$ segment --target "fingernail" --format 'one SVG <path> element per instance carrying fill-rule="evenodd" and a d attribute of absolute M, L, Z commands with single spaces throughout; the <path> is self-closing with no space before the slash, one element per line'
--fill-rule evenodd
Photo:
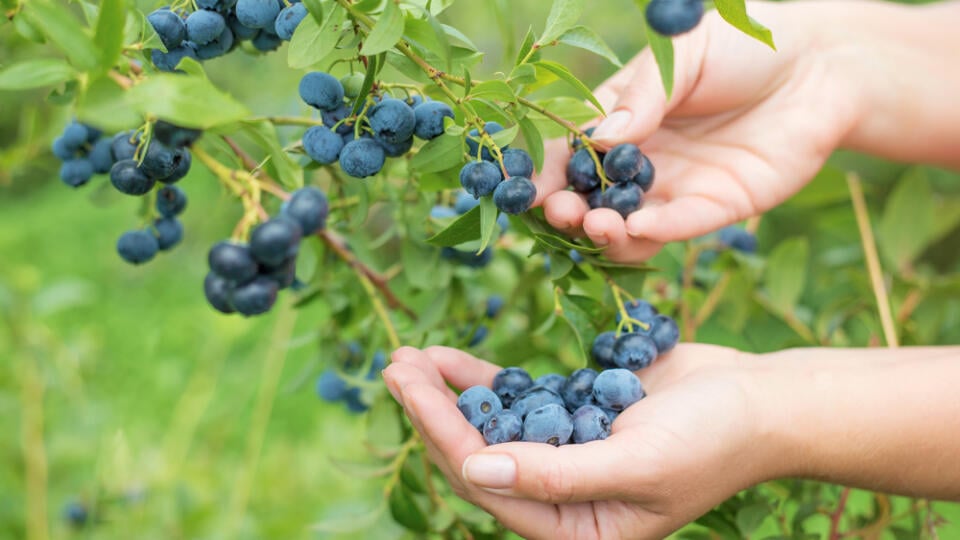
<path fill-rule="evenodd" d="M 628 110 L 618 110 L 611 114 L 598 125 L 591 138 L 599 140 L 604 139 L 615 139 L 622 135 L 622 133 L 629 125 L 633 116 Z"/>
<path fill-rule="evenodd" d="M 604 235 L 601 234 L 591 238 L 595 246 L 599 247 L 603 247 L 608 246 L 609 242 L 608 238 Z"/>
<path fill-rule="evenodd" d="M 469 456 L 465 461 L 462 468 L 462 474 L 465 480 L 479 487 L 487 489 L 503 489 L 512 487 L 516 480 L 516 464 L 513 458 L 507 455 L 499 454 L 480 454 Z"/>

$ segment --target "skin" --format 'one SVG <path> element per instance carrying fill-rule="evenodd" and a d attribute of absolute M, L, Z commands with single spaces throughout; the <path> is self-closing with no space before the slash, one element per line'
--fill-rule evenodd
<path fill-rule="evenodd" d="M 487 510 L 506 526 L 528 539 L 661 539 L 746 487 L 774 478 L 811 478 L 890 493 L 960 501 L 960 406 L 954 382 L 960 379 L 960 347 L 881 349 L 795 349 L 759 356 L 710 345 L 682 344 L 637 373 L 649 396 L 617 417 L 608 440 L 558 447 L 518 442 L 489 447 L 456 408 L 456 389 L 489 384 L 500 367 L 450 348 L 398 349 L 383 378 L 423 439 L 428 452 L 458 495 Z M 589 210 L 582 197 L 564 190 L 564 168 L 570 152 L 563 140 L 548 143 L 545 170 L 535 179 L 547 219 L 556 227 L 606 246 L 608 258 L 629 262 L 646 260 L 666 242 L 693 238 L 770 209 L 803 187 L 835 148 L 844 147 L 898 160 L 927 162 L 960 169 L 960 109 L 954 100 L 960 89 L 960 70 L 944 69 L 956 64 L 960 41 L 960 2 L 921 7 L 839 1 L 748 5 L 749 14 L 772 29 L 778 49 L 776 53 L 731 28 L 710 12 L 696 30 L 676 39 L 675 95 L 666 101 L 652 55 L 645 50 L 595 92 L 609 114 L 593 137 L 607 147 L 624 142 L 638 143 L 656 165 L 658 178 L 645 207 L 624 219 L 609 209 Z"/>

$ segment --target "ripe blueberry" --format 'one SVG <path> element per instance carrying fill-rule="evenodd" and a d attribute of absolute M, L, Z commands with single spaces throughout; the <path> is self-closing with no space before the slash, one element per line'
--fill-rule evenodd
<path fill-rule="evenodd" d="M 344 90 L 338 79 L 327 73 L 321 72 L 312 72 L 305 75 L 299 83 L 299 93 L 304 103 L 321 110 L 332 111 L 341 106 L 344 98 Z"/>
<path fill-rule="evenodd" d="M 499 183 L 496 188 L 493 195 L 494 202 L 498 209 L 508 214 L 518 214 L 527 211 L 532 205 L 536 197 L 536 187 L 529 179 L 525 177 L 518 176 L 509 178 Z"/>
<path fill-rule="evenodd" d="M 227 280 L 237 283 L 245 283 L 255 278 L 258 272 L 258 267 L 247 245 L 231 243 L 226 241 L 221 241 L 213 246 L 208 253 L 208 263 L 211 270 L 219 276 Z"/>
<path fill-rule="evenodd" d="M 654 320 L 658 313 L 658 310 L 650 303 L 644 300 L 637 299 L 627 303 L 624 306 L 630 318 L 649 324 Z M 618 312 L 616 320 L 619 324 L 621 318 Z"/>
<path fill-rule="evenodd" d="M 441 205 L 436 205 L 431 208 L 430 215 L 431 218 L 440 220 L 445 219 L 453 218 L 459 215 L 457 211 L 450 207 Z"/>
<path fill-rule="evenodd" d="M 356 139 L 344 145 L 341 151 L 339 160 L 341 168 L 345 173 L 352 177 L 361 178 L 372 176 L 378 173 L 383 167 L 386 157 L 382 146 L 372 139 Z"/>
<path fill-rule="evenodd" d="M 549 389 L 559 394 L 561 393 L 566 383 L 567 378 L 557 373 L 549 373 L 541 376 L 534 380 L 534 386 L 541 386 Z"/>
<path fill-rule="evenodd" d="M 591 355 L 595 362 L 603 369 L 609 369 L 617 367 L 614 358 L 613 347 L 616 340 L 616 332 L 608 331 L 597 335 L 592 345 L 591 351 Z"/>
<path fill-rule="evenodd" d="M 329 368 L 321 374 L 316 383 L 316 391 L 320 398 L 329 402 L 335 402 L 344 398 L 348 390 L 347 382 L 333 368 Z"/>
<path fill-rule="evenodd" d="M 606 439 L 610 434 L 612 422 L 604 411 L 600 408 L 594 405 L 587 404 L 577 409 L 572 415 L 573 429 L 573 442 L 577 444 L 581 444 L 592 441 Z"/>
<path fill-rule="evenodd" d="M 534 171 L 534 165 L 531 156 L 523 149 L 510 148 L 502 152 L 504 167 L 507 173 L 508 177 L 523 177 L 530 178 Z"/>
<path fill-rule="evenodd" d="M 174 150 L 164 145 L 158 141 L 153 140 L 148 145 L 142 161 L 140 165 L 142 172 L 151 178 L 156 180 L 166 178 L 171 175 L 180 163 L 183 158 L 183 153 Z"/>
<path fill-rule="evenodd" d="M 485 161 L 474 161 L 466 163 L 462 168 L 459 175 L 460 182 L 464 189 L 478 199 L 483 196 L 491 195 L 503 179 L 498 167 L 491 162 Z"/>
<path fill-rule="evenodd" d="M 285 202 L 281 209 L 282 214 L 296 221 L 300 226 L 304 235 L 310 235 L 324 228 L 329 210 L 327 198 L 321 189 L 311 186 L 307 186 L 294 192 L 289 201 Z"/>
<path fill-rule="evenodd" d="M 654 182 L 655 174 L 655 169 L 652 163 L 646 155 L 642 155 L 640 171 L 630 180 L 640 186 L 643 192 L 647 192 L 651 189 Z"/>
<path fill-rule="evenodd" d="M 517 414 L 510 410 L 503 410 L 489 418 L 483 428 L 483 433 L 484 439 L 488 445 L 498 444 L 520 440 L 522 434 L 523 422 L 522 418 Z"/>
<path fill-rule="evenodd" d="M 702 18 L 704 11 L 703 3 L 699 0 L 652 0 L 647 6 L 645 14 L 647 22 L 656 32 L 666 36 L 675 36 L 691 30 L 696 27 Z"/>
<path fill-rule="evenodd" d="M 260 30 L 257 34 L 251 41 L 254 48 L 261 52 L 267 52 L 274 51 L 282 45 L 283 41 L 277 36 L 270 31 L 265 28 Z"/>
<path fill-rule="evenodd" d="M 236 15 L 242 25 L 252 28 L 264 28 L 273 25 L 280 11 L 281 3 L 276 0 L 238 0 L 235 10 Z"/>
<path fill-rule="evenodd" d="M 575 191 L 582 193 L 588 193 L 599 189 L 601 182 L 600 176 L 598 175 L 596 165 L 591 155 L 587 149 L 581 148 L 575 152 L 567 164 L 566 175 L 569 184 L 573 187 Z"/>
<path fill-rule="evenodd" d="M 94 169 L 90 160 L 85 158 L 68 159 L 61 164 L 60 175 L 61 180 L 66 184 L 72 187 L 78 187 L 87 183 L 94 173 Z"/>
<path fill-rule="evenodd" d="M 118 133 L 111 139 L 111 152 L 114 162 L 130 159 L 134 159 L 139 140 L 139 136 L 132 131 L 127 131 Z"/>
<path fill-rule="evenodd" d="M 88 140 L 89 133 L 88 128 L 84 125 L 75 121 L 73 121 L 65 127 L 61 137 L 65 146 L 70 149 L 75 150 L 79 150 Z"/>
<path fill-rule="evenodd" d="M 277 298 L 278 286 L 275 281 L 267 277 L 261 276 L 246 284 L 237 286 L 233 292 L 231 299 L 232 305 L 236 311 L 246 316 L 258 315 L 267 312 L 274 304 Z"/>
<path fill-rule="evenodd" d="M 291 39 L 296 29 L 308 13 L 306 7 L 301 3 L 294 3 L 280 11 L 275 21 L 275 30 L 277 35 L 280 39 L 287 40 Z"/>
<path fill-rule="evenodd" d="M 640 381 L 631 371 L 624 369 L 610 369 L 600 373 L 594 381 L 593 400 L 599 407 L 616 411 L 622 411 L 645 396 Z"/>
<path fill-rule="evenodd" d="M 305 152 L 315 161 L 321 164 L 330 164 L 336 162 L 344 145 L 342 137 L 335 133 L 325 126 L 313 126 L 306 130 L 302 138 L 302 142 Z"/>
<path fill-rule="evenodd" d="M 598 375 L 596 371 L 590 368 L 583 368 L 575 371 L 570 375 L 565 383 L 561 393 L 564 402 L 568 410 L 573 411 L 586 404 L 589 403 L 594 381 Z"/>
<path fill-rule="evenodd" d="M 617 184 L 609 187 L 603 192 L 601 202 L 603 207 L 609 208 L 615 210 L 625 219 L 633 212 L 642 207 L 644 199 L 640 186 L 631 182 Z"/>
<path fill-rule="evenodd" d="M 548 404 L 555 404 L 562 407 L 565 404 L 561 395 L 548 388 L 539 386 L 532 386 L 518 395 L 511 406 L 510 409 L 525 418 L 529 412 Z"/>
<path fill-rule="evenodd" d="M 632 144 L 626 143 L 615 146 L 605 156 L 602 161 L 604 172 L 609 180 L 618 183 L 623 183 L 631 181 L 641 170 L 641 160 L 642 154 L 639 148 Z"/>
<path fill-rule="evenodd" d="M 209 42 L 197 47 L 197 57 L 202 60 L 207 60 L 219 57 L 225 55 L 233 48 L 235 39 L 233 32 L 226 25 L 218 36 Z"/>
<path fill-rule="evenodd" d="M 360 387 L 354 387 L 349 389 L 344 396 L 344 401 L 347 407 L 348 411 L 355 413 L 363 413 L 369 409 L 369 405 L 364 400 Z"/>
<path fill-rule="evenodd" d="M 57 137 L 53 142 L 51 149 L 55 156 L 62 161 L 74 159 L 78 149 L 69 147 L 66 143 L 63 137 Z"/>
<path fill-rule="evenodd" d="M 445 103 L 437 101 L 430 101 L 419 104 L 414 108 L 415 122 L 415 127 L 414 134 L 419 138 L 425 140 L 429 140 L 437 137 L 444 133 L 444 117 L 454 118 L 454 114 L 452 108 Z"/>
<path fill-rule="evenodd" d="M 187 29 L 182 18 L 169 9 L 159 9 L 152 12 L 148 15 L 147 19 L 160 38 L 165 48 L 169 50 L 179 46 L 183 41 L 187 39 Z"/>
<path fill-rule="evenodd" d="M 296 279 L 296 256 L 290 256 L 278 265 L 274 266 L 266 265 L 261 265 L 260 270 L 260 275 L 268 277 L 277 283 L 279 289 L 285 289 L 292 286 Z"/>
<path fill-rule="evenodd" d="M 181 241 L 183 236 L 183 226 L 181 222 L 175 218 L 159 218 L 154 221 L 154 228 L 156 232 L 158 247 L 161 251 L 169 250 Z"/>
<path fill-rule="evenodd" d="M 189 172 L 192 162 L 192 156 L 189 150 L 184 148 L 173 149 L 175 162 L 174 169 L 168 176 L 158 179 L 159 182 L 166 184 L 172 184 L 184 178 Z"/>
<path fill-rule="evenodd" d="M 334 131 L 339 135 L 352 135 L 354 131 L 354 125 L 353 120 L 345 120 L 351 117 L 352 113 L 352 107 L 345 104 L 331 111 L 321 111 L 321 117 L 324 125 Z"/>
<path fill-rule="evenodd" d="M 114 162 L 111 149 L 112 143 L 110 139 L 105 138 L 101 138 L 94 143 L 88 155 L 89 160 L 92 166 L 94 173 L 101 174 L 109 172 Z"/>
<path fill-rule="evenodd" d="M 127 231 L 118 239 L 116 247 L 119 254 L 125 261 L 134 264 L 140 264 L 151 260 L 156 254 L 158 250 L 158 244 L 157 240 L 152 233 L 146 230 Z"/>
<path fill-rule="evenodd" d="M 594 189 L 587 194 L 587 202 L 590 208 L 594 209 L 602 207 L 603 203 L 603 193 L 605 192 L 598 187 Z"/>
<path fill-rule="evenodd" d="M 718 241 L 722 244 L 744 253 L 756 253 L 757 243 L 756 237 L 753 234 L 746 230 L 736 226 L 729 226 L 721 229 L 718 234 Z"/>
<path fill-rule="evenodd" d="M 217 274 L 213 272 L 209 272 L 204 279 L 204 295 L 210 305 L 220 312 L 225 314 L 229 314 L 235 311 L 231 303 L 231 298 L 233 290 L 233 286 L 231 282 Z"/>
<path fill-rule="evenodd" d="M 679 339 L 679 329 L 677 323 L 670 317 L 663 315 L 658 315 L 652 323 L 650 335 L 656 346 L 659 355 L 672 349 L 677 343 Z"/>
<path fill-rule="evenodd" d="M 415 129 L 416 119 L 413 110 L 401 100 L 390 98 L 385 98 L 380 102 L 371 108 L 368 115 L 368 122 L 376 138 L 388 143 L 398 143 L 412 137 Z"/>
<path fill-rule="evenodd" d="M 497 317 L 505 303 L 502 296 L 494 294 L 487 298 L 485 310 L 485 316 L 488 318 L 493 319 Z"/>
<path fill-rule="evenodd" d="M 484 341 L 488 335 L 488 328 L 484 325 L 479 325 L 474 332 L 471 337 L 468 343 L 468 347 L 473 347 L 478 345 Z"/>
<path fill-rule="evenodd" d="M 658 351 L 655 342 L 648 336 L 641 333 L 634 332 L 622 334 L 615 342 L 613 349 L 614 354 L 613 358 L 616 365 L 620 368 L 632 370 L 637 370 L 649 366 L 656 358 Z"/>
<path fill-rule="evenodd" d="M 226 17 L 227 25 L 233 33 L 236 41 L 251 40 L 255 38 L 259 33 L 259 29 L 248 27 L 242 24 L 234 12 L 231 11 Z"/>
<path fill-rule="evenodd" d="M 500 400 L 492 390 L 484 386 L 474 386 L 467 389 L 458 397 L 457 406 L 468 422 L 479 430 L 482 430 L 487 421 L 493 416 L 501 411 L 503 407 Z"/>
<path fill-rule="evenodd" d="M 531 411 L 524 419 L 522 436 L 521 440 L 529 442 L 540 442 L 558 446 L 568 443 L 573 433 L 573 425 L 571 416 L 568 411 L 558 404 L 548 404 Z"/>
<path fill-rule="evenodd" d="M 183 70 L 177 70 L 177 66 L 183 58 L 189 57 L 195 60 L 199 60 L 196 50 L 196 46 L 192 42 L 186 41 L 179 46 L 170 49 L 165 53 L 158 49 L 151 50 L 151 60 L 158 70 L 169 72 L 181 71 Z"/>
<path fill-rule="evenodd" d="M 186 206 L 187 202 L 186 194 L 179 188 L 175 186 L 169 185 L 161 188 L 157 191 L 156 202 L 156 208 L 159 214 L 164 217 L 174 217 L 182 213 Z"/>
<path fill-rule="evenodd" d="M 493 390 L 501 401 L 504 407 L 511 407 L 518 396 L 533 385 L 533 381 L 529 374 L 523 368 L 517 367 L 509 367 L 503 369 L 496 374 L 493 380 L 492 385 Z"/>
<path fill-rule="evenodd" d="M 574 138 L 571 145 L 574 150 L 578 150 L 583 147 L 582 141 L 578 138 Z M 595 130 L 595 127 L 590 127 L 583 132 L 588 138 L 592 136 Z"/>
<path fill-rule="evenodd" d="M 250 236 L 250 252 L 256 261 L 265 265 L 278 266 L 286 259 L 297 254 L 302 235 L 302 230 L 299 224 L 293 220 L 282 216 L 273 218 L 255 227 Z"/>
<path fill-rule="evenodd" d="M 154 180 L 145 174 L 133 159 L 126 159 L 115 163 L 110 170 L 110 176 L 111 182 L 116 189 L 121 192 L 130 195 L 142 195 L 150 191 L 155 184 Z"/>
<path fill-rule="evenodd" d="M 412 137 L 397 143 L 391 143 L 381 140 L 376 141 L 383 147 L 385 155 L 389 157 L 400 157 L 410 151 L 414 142 Z"/>
<path fill-rule="evenodd" d="M 469 136 L 466 140 L 470 156 L 474 158 L 480 153 L 480 158 L 489 161 L 493 161 L 493 156 L 490 151 L 485 145 L 480 152 L 480 137 L 477 129 L 471 129 L 468 134 Z M 484 130 L 489 136 L 504 130 L 503 126 L 496 122 L 491 121 L 484 124 Z M 507 147 L 501 147 L 502 151 Z"/>
<path fill-rule="evenodd" d="M 453 207 L 457 214 L 464 214 L 480 204 L 480 201 L 467 192 L 459 191 Z"/>
<path fill-rule="evenodd" d="M 188 40 L 197 45 L 204 45 L 216 39 L 223 31 L 226 27 L 226 23 L 222 15 L 213 11 L 205 10 L 201 9 L 193 12 L 187 18 L 185 23 L 186 27 Z"/>

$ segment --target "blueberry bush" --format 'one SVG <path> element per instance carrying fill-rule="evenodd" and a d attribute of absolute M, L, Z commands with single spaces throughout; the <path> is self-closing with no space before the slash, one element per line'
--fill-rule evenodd
<path fill-rule="evenodd" d="M 510 534 L 483 512 L 455 498 L 379 379 L 394 347 L 440 344 L 463 348 L 506 367 L 490 385 L 464 391 L 458 407 L 491 445 L 516 440 L 577 444 L 606 437 L 618 412 L 646 395 L 641 383 L 627 371 L 644 367 L 682 340 L 722 344 L 760 353 L 795 346 L 880 346 L 885 333 L 878 310 L 890 305 L 900 343 L 934 344 L 960 341 L 960 202 L 958 176 L 926 166 L 901 166 L 840 151 L 803 192 L 767 215 L 664 250 L 642 268 L 610 262 L 597 247 L 553 230 L 533 205 L 546 139 L 565 138 L 570 148 L 567 182 L 592 205 L 630 214 L 658 181 L 655 164 L 636 145 L 602 147 L 580 126 L 604 112 L 589 89 L 645 44 L 652 47 L 668 94 L 673 80 L 672 37 L 694 29 L 710 6 L 736 28 L 773 47 L 775 37 L 749 15 L 743 0 L 628 0 L 590 7 L 585 0 L 517 3 L 440 0 L 176 0 L 167 6 L 121 1 L 0 0 L 0 254 L 0 358 L 9 359 L 0 369 L 0 454 L 0 538 L 189 538 L 508 538 Z M 806 481 L 781 480 L 744 491 L 675 534 L 677 538 L 948 538 L 959 533 L 960 508 Z M 878 263 L 891 298 L 876 294 L 866 266 Z M 645 31 L 610 30 L 633 18 Z"/>

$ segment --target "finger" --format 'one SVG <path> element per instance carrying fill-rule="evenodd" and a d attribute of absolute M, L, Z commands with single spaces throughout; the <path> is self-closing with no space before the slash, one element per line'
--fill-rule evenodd
<path fill-rule="evenodd" d="M 558 191 L 547 198 L 544 202 L 543 206 L 546 219 L 553 227 L 571 234 L 577 234 L 582 228 L 584 216 L 590 209 L 584 197 L 572 191 Z"/>
<path fill-rule="evenodd" d="M 448 391 L 456 400 L 456 395 L 447 388 L 444 378 L 431 358 L 421 350 L 411 347 L 402 347 L 394 352 L 391 358 L 394 362 L 404 364 L 415 367 L 421 371 L 430 383 L 436 387 Z"/>
<path fill-rule="evenodd" d="M 537 195 L 533 206 L 539 206 L 548 195 L 563 189 L 567 186 L 566 173 L 566 166 L 571 154 L 571 149 L 564 138 L 547 140 L 544 144 L 544 162 L 543 169 L 535 174 L 532 180 L 537 188 Z"/>
<path fill-rule="evenodd" d="M 614 261 L 626 263 L 640 263 L 650 258 L 660 250 L 663 244 L 640 237 L 636 238 L 628 235 L 623 219 L 620 214 L 613 210 L 605 208 L 600 208 L 589 211 L 584 217 L 583 228 L 588 237 L 599 247 L 605 247 L 604 256 Z"/>
<path fill-rule="evenodd" d="M 458 349 L 440 346 L 433 346 L 425 349 L 424 353 L 436 367 L 440 375 L 448 382 L 459 389 L 463 390 L 472 386 L 480 385 L 491 387 L 494 376 L 500 371 L 502 367 L 480 359 Z"/>
<path fill-rule="evenodd" d="M 632 467 L 628 462 L 631 452 L 624 450 L 624 443 L 632 438 L 629 434 L 615 434 L 604 440 L 584 444 L 555 447 L 540 443 L 508 443 L 483 448 L 467 457 L 463 465 L 463 477 L 467 483 L 492 493 L 555 504 L 628 498 L 631 487 L 623 473 Z"/>
<path fill-rule="evenodd" d="M 450 402 L 455 404 L 458 396 L 443 383 L 441 377 L 437 377 L 442 381 L 438 384 L 421 369 L 410 364 L 402 363 L 392 363 L 384 372 L 384 379 L 391 393 L 397 401 L 403 404 L 402 399 L 403 388 L 411 384 L 429 384 L 445 395 Z"/>
<path fill-rule="evenodd" d="M 640 242 L 664 243 L 695 238 L 736 222 L 749 216 L 750 212 L 740 212 L 736 204 L 701 193 L 689 193 L 670 200 L 661 205 L 647 205 L 628 216 L 625 226 L 626 234 Z"/>

